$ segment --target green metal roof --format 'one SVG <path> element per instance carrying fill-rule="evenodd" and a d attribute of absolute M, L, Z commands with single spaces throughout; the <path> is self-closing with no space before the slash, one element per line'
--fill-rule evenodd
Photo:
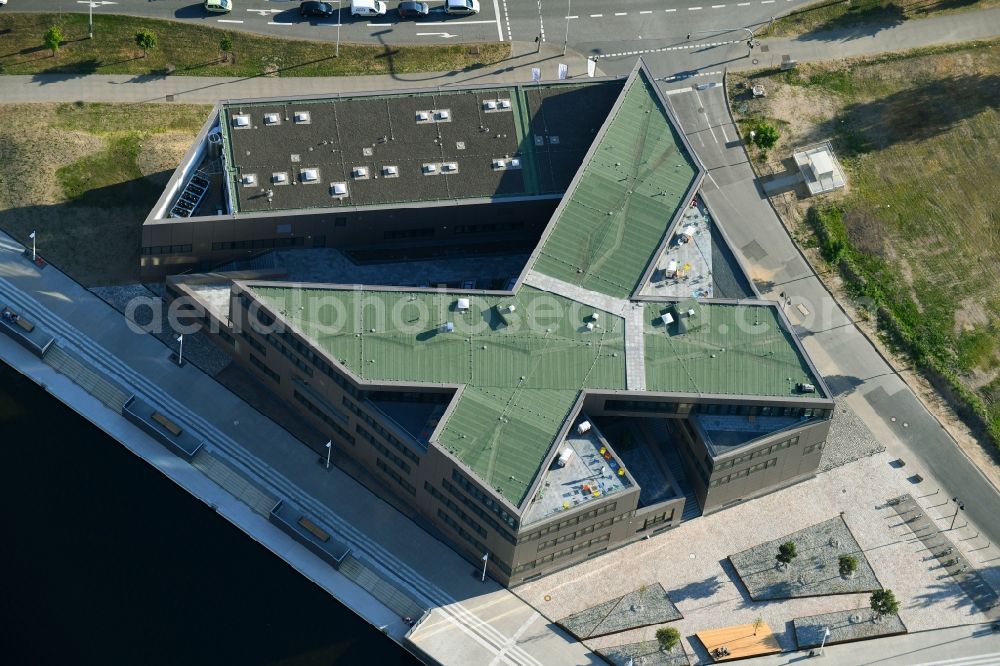
<path fill-rule="evenodd" d="M 694 181 L 698 170 L 685 148 L 645 71 L 640 69 L 633 78 L 616 112 L 598 139 L 598 144 L 576 184 L 564 199 L 533 267 L 536 271 L 591 290 L 621 298 L 631 296 L 659 246 L 676 211 L 687 202 L 682 199 Z"/>
<path fill-rule="evenodd" d="M 625 389 L 624 321 L 619 317 L 598 310 L 600 327 L 588 332 L 584 319 L 596 311 L 557 295 L 523 286 L 513 297 L 461 296 L 470 300 L 470 309 L 463 314 L 454 310 L 458 295 L 444 293 L 251 286 L 258 298 L 361 378 L 367 380 L 466 385 L 437 441 L 515 504 L 520 504 L 582 388 Z M 454 332 L 441 331 L 446 322 L 454 323 Z M 501 313 L 504 307 L 514 305 L 514 313 Z"/>
<path fill-rule="evenodd" d="M 790 333 L 782 325 L 775 307 L 763 305 L 737 305 L 688 301 L 683 304 L 646 304 L 644 348 L 647 391 L 764 396 L 794 396 L 796 382 L 819 384 Z M 674 319 L 673 323 L 664 326 L 660 316 L 668 312 Z M 691 308 L 696 313 L 692 316 L 678 314 Z"/>

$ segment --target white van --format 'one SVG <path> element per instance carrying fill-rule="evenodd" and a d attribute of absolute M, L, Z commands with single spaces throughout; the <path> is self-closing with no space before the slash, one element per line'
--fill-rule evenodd
<path fill-rule="evenodd" d="M 203 4 L 205 11 L 213 13 L 228 13 L 232 11 L 233 4 L 231 0 L 205 0 Z"/>
<path fill-rule="evenodd" d="M 378 0 L 351 0 L 351 16 L 357 16 L 372 17 L 385 15 L 387 10 L 385 2 Z"/>

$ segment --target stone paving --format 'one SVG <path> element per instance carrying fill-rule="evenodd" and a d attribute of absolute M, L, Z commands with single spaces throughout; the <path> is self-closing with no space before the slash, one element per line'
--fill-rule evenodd
<path fill-rule="evenodd" d="M 599 655 L 615 666 L 681 666 L 688 666 L 690 661 L 681 643 L 668 652 L 662 651 L 657 640 L 653 640 L 617 646 L 598 651 Z"/>
<path fill-rule="evenodd" d="M 824 472 L 861 458 L 885 451 L 885 446 L 878 441 L 864 423 L 844 400 L 835 397 L 835 407 L 831 427 L 824 449 L 820 466 Z"/>
<path fill-rule="evenodd" d="M 843 519 L 838 516 L 829 520 L 757 545 L 731 556 L 730 561 L 754 601 L 873 591 L 881 587 L 871 567 Z M 779 545 L 787 542 L 794 542 L 798 555 L 788 566 L 781 566 L 776 561 Z M 840 555 L 852 555 L 858 560 L 858 569 L 850 576 L 841 576 L 839 572 L 839 559 Z"/>
<path fill-rule="evenodd" d="M 623 595 L 583 610 L 557 622 L 579 640 L 620 632 L 645 626 L 673 621 L 682 617 L 660 584 L 656 583 L 636 589 Z"/>
<path fill-rule="evenodd" d="M 844 519 L 883 587 L 893 590 L 901 605 L 900 617 L 911 632 L 985 621 L 984 617 L 957 584 L 939 569 L 940 565 L 886 504 L 886 500 L 916 490 L 906 478 L 911 474 L 891 467 L 889 454 L 879 453 L 841 466 L 812 479 L 746 503 L 686 523 L 650 539 L 637 542 L 571 568 L 518 587 L 513 590 L 549 618 L 563 618 L 592 606 L 594 600 L 620 596 L 622 587 L 634 588 L 641 584 L 661 583 L 684 618 L 670 624 L 681 632 L 688 653 L 707 661 L 708 656 L 693 635 L 697 631 L 739 624 L 751 624 L 758 616 L 776 630 L 776 637 L 784 650 L 795 650 L 796 642 L 791 622 L 795 618 L 868 607 L 868 592 L 754 603 L 737 579 L 727 556 L 826 520 L 844 510 Z M 654 639 L 656 625 L 586 640 L 593 650 Z M 981 547 L 972 530 L 955 531 L 955 542 L 966 552 Z M 997 577 L 985 574 L 994 567 L 981 561 L 993 558 L 985 549 L 969 557 L 992 585 Z M 933 513 L 939 527 L 948 528 L 938 510 Z M 925 507 L 941 496 L 919 500 Z M 933 494 L 926 481 L 918 490 Z"/>
<path fill-rule="evenodd" d="M 825 629 L 829 629 L 830 635 L 826 640 L 826 646 L 838 643 L 869 639 L 906 633 L 907 629 L 898 615 L 886 616 L 876 622 L 871 608 L 858 608 L 860 609 L 842 611 L 795 619 L 793 621 L 797 643 L 800 649 L 818 647 L 822 643 Z"/>

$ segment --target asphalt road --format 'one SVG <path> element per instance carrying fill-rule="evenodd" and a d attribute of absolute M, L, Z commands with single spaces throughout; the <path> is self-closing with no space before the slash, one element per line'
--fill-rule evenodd
<path fill-rule="evenodd" d="M 335 1 L 331 4 L 342 7 L 339 18 L 302 20 L 295 0 L 234 0 L 234 11 L 224 15 L 206 13 L 199 2 L 191 0 L 94 0 L 93 12 L 118 13 L 195 22 L 208 25 L 286 37 L 299 37 L 333 41 L 339 36 L 343 42 L 422 43 L 451 42 L 500 41 L 532 42 L 538 37 L 545 43 L 562 45 L 568 36 L 568 46 L 586 55 L 602 55 L 653 49 L 689 41 L 714 41 L 713 36 L 730 28 L 763 25 L 773 16 L 785 13 L 812 0 L 712 0 L 701 5 L 702 0 L 626 0 L 615 3 L 604 0 L 481 0 L 481 13 L 463 18 L 444 15 L 441 0 L 431 0 L 432 16 L 421 20 L 401 20 L 395 10 L 397 0 L 388 0 L 389 13 L 377 19 L 351 18 L 348 0 Z M 13 0 L 4 11 L 44 11 L 85 13 L 90 9 L 88 0 Z"/>

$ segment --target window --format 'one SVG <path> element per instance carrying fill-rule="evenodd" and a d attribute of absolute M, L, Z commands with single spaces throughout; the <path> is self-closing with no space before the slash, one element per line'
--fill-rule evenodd
<path fill-rule="evenodd" d="M 452 475 L 452 480 L 465 492 L 489 509 L 514 530 L 518 529 L 518 520 L 513 516 L 509 515 L 503 507 L 492 496 L 488 495 L 481 490 L 477 486 L 460 474 L 457 470 L 453 470 Z"/>
<path fill-rule="evenodd" d="M 317 407 L 297 390 L 293 390 L 293 395 L 294 399 L 305 407 L 308 411 L 321 420 L 329 427 L 342 439 L 352 445 L 355 445 L 355 438 L 338 423 L 322 410 Z"/>
<path fill-rule="evenodd" d="M 167 245 L 142 247 L 142 255 L 149 256 L 167 254 L 188 254 L 192 252 L 193 246 L 190 244 L 182 244 L 178 245 Z"/>
<path fill-rule="evenodd" d="M 264 362 L 257 358 L 254 354 L 250 354 L 249 357 L 251 364 L 275 382 L 280 384 L 280 378 L 277 373 L 270 369 Z"/>
<path fill-rule="evenodd" d="M 409 474 L 411 470 L 410 466 L 386 447 L 371 434 L 359 425 L 355 425 L 355 429 L 358 434 L 369 442 L 374 448 L 391 461 L 406 473 Z"/>
<path fill-rule="evenodd" d="M 416 495 L 416 488 L 409 483 L 401 476 L 387 465 L 381 458 L 376 458 L 376 465 L 381 471 L 392 479 L 404 489 L 408 493 L 412 495 Z"/>

